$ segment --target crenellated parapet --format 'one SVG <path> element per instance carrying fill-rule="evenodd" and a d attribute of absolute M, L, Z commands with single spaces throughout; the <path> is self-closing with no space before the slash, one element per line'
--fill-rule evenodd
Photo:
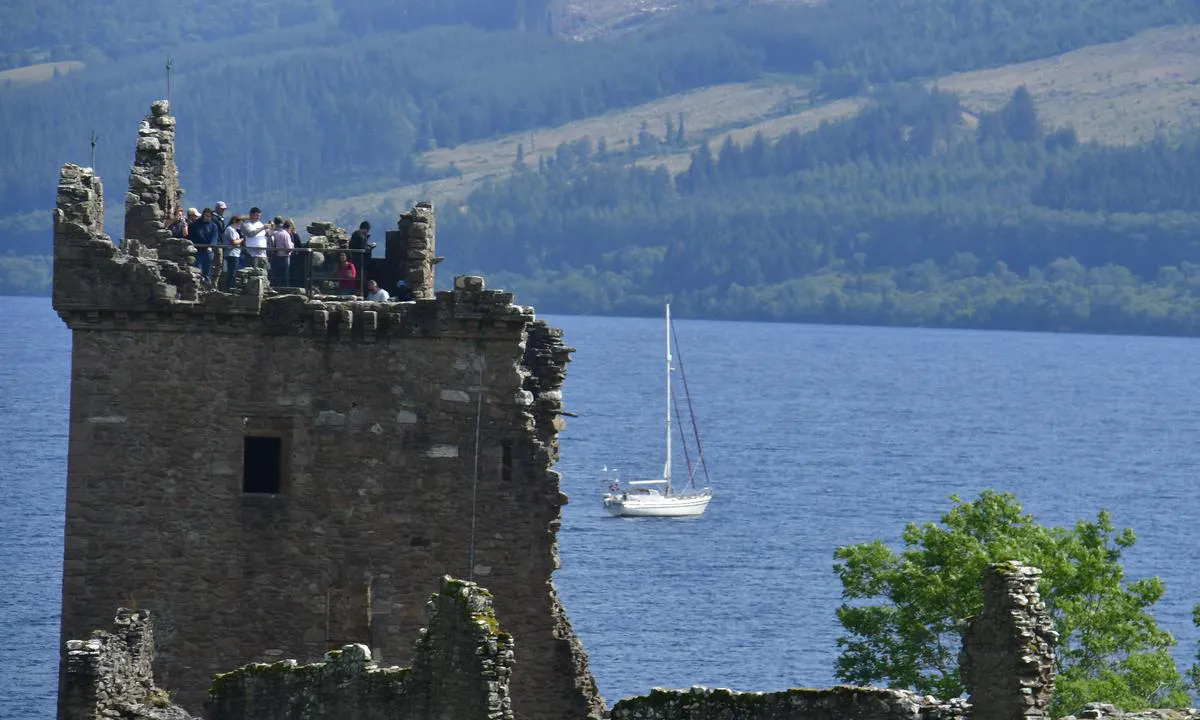
<path fill-rule="evenodd" d="M 68 164 L 61 169 L 54 220 L 54 307 L 66 318 L 71 311 L 91 313 L 161 309 L 176 301 L 194 301 L 197 292 L 190 272 L 181 270 L 177 265 L 160 262 L 156 252 L 134 242 L 124 249 L 116 247 L 103 229 L 104 201 L 102 182 L 92 169 Z"/>

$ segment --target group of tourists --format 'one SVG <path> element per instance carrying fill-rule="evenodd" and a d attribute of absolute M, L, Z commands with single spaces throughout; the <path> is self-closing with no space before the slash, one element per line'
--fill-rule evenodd
<path fill-rule="evenodd" d="M 303 282 L 304 262 L 293 267 L 292 258 L 296 249 L 304 247 L 294 223 L 290 218 L 275 216 L 271 222 L 264 222 L 260 207 L 251 207 L 247 215 L 234 214 L 226 220 L 227 203 L 220 201 L 212 208 L 177 208 L 167 229 L 173 237 L 187 239 L 197 246 L 196 264 L 207 287 L 213 287 L 218 276 L 214 269 L 215 249 L 220 247 L 223 257 L 223 289 L 227 292 L 233 291 L 237 271 L 244 267 L 255 267 L 267 270 L 271 285 L 297 287 Z M 363 279 L 371 252 L 377 246 L 370 238 L 370 223 L 364 220 L 350 238 L 349 248 L 359 253 L 339 253 L 333 275 L 340 294 L 356 295 Z M 367 280 L 366 299 L 386 300 L 390 297 L 374 280 Z"/>

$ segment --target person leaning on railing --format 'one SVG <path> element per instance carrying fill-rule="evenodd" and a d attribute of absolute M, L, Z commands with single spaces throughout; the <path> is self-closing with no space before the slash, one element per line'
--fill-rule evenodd
<path fill-rule="evenodd" d="M 193 244 L 198 245 L 196 258 L 198 267 L 201 271 L 205 285 L 211 287 L 212 283 L 213 247 L 221 242 L 219 226 L 214 220 L 212 209 L 206 207 L 200 212 L 200 217 L 191 224 L 188 229 L 188 238 Z"/>
<path fill-rule="evenodd" d="M 343 252 L 338 254 L 338 266 L 335 272 L 335 276 L 338 280 L 339 294 L 346 295 L 355 295 L 357 288 L 357 274 L 355 265 L 347 258 L 347 254 Z"/>
<path fill-rule="evenodd" d="M 239 229 L 243 218 L 235 213 L 232 217 L 223 234 L 222 245 L 227 247 L 223 250 L 224 259 L 225 290 L 229 292 L 233 291 L 237 271 L 242 265 L 242 250 L 243 240 Z"/>
<path fill-rule="evenodd" d="M 268 240 L 271 251 L 270 263 L 271 275 L 270 282 L 276 286 L 287 286 L 289 282 L 291 256 L 294 245 L 291 233 L 285 227 L 282 217 L 276 216 L 273 221 L 273 229 Z"/>
<path fill-rule="evenodd" d="M 247 265 L 265 269 L 268 265 L 267 248 L 267 236 L 268 230 L 266 224 L 261 219 L 261 210 L 257 207 L 252 207 L 248 218 L 242 220 L 240 231 L 243 238 L 244 248 L 249 257 L 246 261 Z"/>

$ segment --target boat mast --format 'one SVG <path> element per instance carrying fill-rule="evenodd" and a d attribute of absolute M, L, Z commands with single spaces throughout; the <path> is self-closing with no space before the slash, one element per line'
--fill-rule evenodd
<path fill-rule="evenodd" d="M 664 468 L 664 479 L 666 483 L 666 494 L 670 495 L 671 483 L 671 405 L 672 401 L 671 390 L 671 344 L 670 321 L 670 307 L 669 302 L 666 306 L 666 460 Z"/>

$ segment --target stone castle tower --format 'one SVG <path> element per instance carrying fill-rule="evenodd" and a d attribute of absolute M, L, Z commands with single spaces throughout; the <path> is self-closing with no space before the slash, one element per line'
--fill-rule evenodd
<path fill-rule="evenodd" d="M 444 574 L 473 577 L 495 592 L 497 616 L 514 637 L 517 661 L 512 682 L 513 708 L 521 719 L 584 717 L 604 708 L 552 581 L 563 496 L 554 470 L 562 411 L 560 390 L 571 348 L 508 293 L 485 290 L 481 278 L 459 277 L 452 292 L 433 291 L 434 230 L 432 206 L 417 206 L 388 237 L 388 264 L 411 285 L 413 301 L 385 303 L 272 290 L 256 271 L 241 271 L 234 293 L 203 290 L 189 241 L 171 239 L 162 226 L 181 197 L 174 159 L 174 120 L 160 101 L 141 125 L 126 201 L 125 239 L 118 247 L 104 234 L 102 185 L 90 168 L 63 167 L 54 219 L 54 308 L 74 332 L 62 623 L 64 641 L 106 624 L 117 606 L 149 608 L 157 620 L 156 679 L 190 709 L 199 710 L 213 674 L 245 663 L 290 657 L 309 661 L 348 643 L 363 643 L 385 664 L 406 664 L 423 617 L 424 604 Z"/>

